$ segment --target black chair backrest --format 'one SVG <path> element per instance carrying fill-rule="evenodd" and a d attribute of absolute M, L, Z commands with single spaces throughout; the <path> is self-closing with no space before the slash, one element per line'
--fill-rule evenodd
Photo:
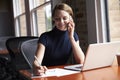
<path fill-rule="evenodd" d="M 24 56 L 27 62 L 32 69 L 32 65 L 34 60 L 34 56 L 36 52 L 38 43 L 38 39 L 34 39 L 26 41 L 21 44 L 21 52 Z"/>
<path fill-rule="evenodd" d="M 21 44 L 25 41 L 32 39 L 38 38 L 39 37 L 30 36 L 26 36 L 24 37 L 17 37 L 11 38 L 6 41 L 6 46 L 9 52 L 11 59 L 11 60 L 18 70 L 19 69 L 24 69 L 29 68 L 28 65 L 28 63 L 27 65 L 23 55 L 21 54 L 20 49 Z"/>

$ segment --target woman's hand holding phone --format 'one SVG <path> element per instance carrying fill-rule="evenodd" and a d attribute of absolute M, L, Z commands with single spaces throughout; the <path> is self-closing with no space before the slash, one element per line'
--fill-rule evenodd
<path fill-rule="evenodd" d="M 72 17 L 70 15 L 69 22 L 67 24 L 67 28 L 69 35 L 70 38 L 74 38 L 73 37 L 75 26 L 75 24 Z"/>

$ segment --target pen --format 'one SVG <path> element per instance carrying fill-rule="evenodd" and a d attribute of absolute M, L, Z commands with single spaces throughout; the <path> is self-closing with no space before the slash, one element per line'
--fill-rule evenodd
<path fill-rule="evenodd" d="M 41 67 L 41 65 L 37 57 L 35 56 L 34 56 L 40 67 Z M 44 72 L 46 75 L 46 68 L 44 66 L 43 68 L 45 72 Z"/>
<path fill-rule="evenodd" d="M 41 65 L 37 57 L 35 56 L 34 56 L 39 65 L 40 67 Z"/>

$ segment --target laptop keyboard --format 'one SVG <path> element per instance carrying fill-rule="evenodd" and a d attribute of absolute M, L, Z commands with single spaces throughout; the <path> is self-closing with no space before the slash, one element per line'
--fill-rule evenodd
<path fill-rule="evenodd" d="M 79 71 L 81 71 L 83 64 L 77 64 L 73 65 L 65 66 L 64 69 L 74 70 Z"/>

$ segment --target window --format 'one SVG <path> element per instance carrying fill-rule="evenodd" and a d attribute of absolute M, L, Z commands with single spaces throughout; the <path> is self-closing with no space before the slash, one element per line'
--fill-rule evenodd
<path fill-rule="evenodd" d="M 14 12 L 14 16 L 15 28 L 16 36 L 20 36 L 21 34 L 21 36 L 25 35 L 23 36 L 27 35 L 26 28 L 26 19 L 25 15 L 26 16 L 25 11 L 25 7 L 24 3 L 25 5 L 24 0 L 13 0 L 13 6 Z"/>
<path fill-rule="evenodd" d="M 110 41 L 120 41 L 120 0 L 107 0 L 108 4 L 108 13 L 109 23 L 110 37 Z"/>
<path fill-rule="evenodd" d="M 13 0 L 14 17 L 15 24 L 15 28 L 16 36 L 24 36 L 28 35 L 37 36 L 41 35 L 41 33 L 51 30 L 52 26 L 51 15 L 51 4 L 50 0 Z"/>
<path fill-rule="evenodd" d="M 45 1 L 44 3 L 44 0 L 31 0 L 30 2 L 34 4 L 31 4 L 31 10 L 32 18 L 33 28 L 32 26 L 33 30 L 32 28 L 33 31 L 31 32 L 34 32 L 33 35 L 41 35 L 41 33 L 51 30 L 52 26 L 51 21 L 52 23 L 51 18 L 51 4 L 50 6 L 49 1 Z M 38 2 L 41 1 L 41 3 Z M 37 2 L 39 3 L 34 3 Z"/>

